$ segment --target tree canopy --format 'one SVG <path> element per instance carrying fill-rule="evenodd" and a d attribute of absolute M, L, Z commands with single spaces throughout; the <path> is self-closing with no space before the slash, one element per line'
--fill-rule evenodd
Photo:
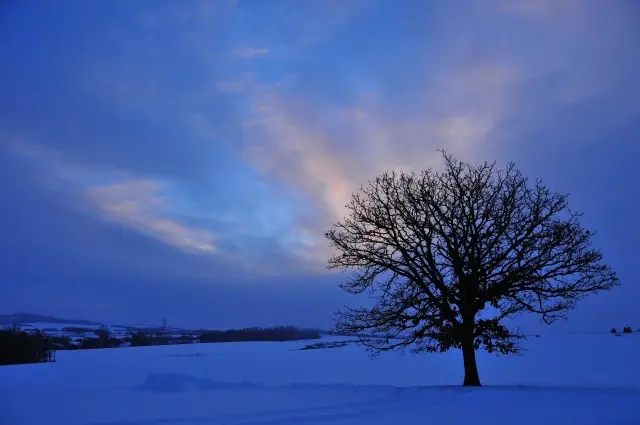
<path fill-rule="evenodd" d="M 568 209 L 567 194 L 552 191 L 540 180 L 531 183 L 512 163 L 501 169 L 494 163 L 470 165 L 441 150 L 445 168 L 439 172 L 429 169 L 419 172 L 385 172 L 353 195 L 347 206 L 349 214 L 325 234 L 336 253 L 328 260 L 329 267 L 353 272 L 340 286 L 349 293 L 369 295 L 371 305 L 366 307 L 347 307 L 337 312 L 336 331 L 359 336 L 359 342 L 376 354 L 384 350 L 444 351 L 454 348 L 462 348 L 465 371 L 464 385 L 480 385 L 474 351 L 479 349 L 506 354 L 520 351 L 518 342 L 524 335 L 504 325 L 502 320 L 524 312 L 536 314 L 547 324 L 565 317 L 584 296 L 618 286 L 619 281 L 614 271 L 602 262 L 603 254 L 592 246 L 593 232 L 584 228 L 580 222 L 581 213 Z"/>

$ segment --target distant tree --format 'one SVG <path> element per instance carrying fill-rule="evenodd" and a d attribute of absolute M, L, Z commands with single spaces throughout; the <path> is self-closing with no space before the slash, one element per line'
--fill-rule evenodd
<path fill-rule="evenodd" d="M 203 331 L 198 338 L 201 343 L 228 342 L 267 341 L 286 341 L 299 340 L 316 339 L 320 338 L 320 334 L 318 330 L 309 330 L 299 329 L 292 326 L 277 326 L 279 327 L 265 328 L 257 327 L 251 328 L 224 330 L 226 331 Z"/>
<path fill-rule="evenodd" d="M 623 329 L 623 333 L 632 333 L 632 328 L 630 327 L 624 327 Z"/>
<path fill-rule="evenodd" d="M 111 334 L 107 327 L 103 327 L 96 329 L 95 332 L 94 332 L 99 340 L 108 340 L 111 338 Z"/>
<path fill-rule="evenodd" d="M 131 333 L 129 336 L 129 340 L 131 344 L 131 346 L 135 347 L 140 346 L 148 346 L 152 345 L 152 342 L 150 336 L 145 333 L 141 331 L 136 331 L 138 332 Z"/>
<path fill-rule="evenodd" d="M 602 253 L 591 246 L 593 233 L 583 228 L 579 220 L 582 214 L 568 210 L 567 195 L 551 191 L 540 181 L 531 184 L 511 162 L 502 170 L 492 162 L 476 166 L 461 162 L 442 150 L 445 171 L 386 172 L 355 193 L 346 207 L 349 214 L 342 222 L 337 223 L 325 235 L 336 252 L 329 260 L 329 267 L 353 272 L 351 277 L 340 286 L 351 294 L 369 294 L 372 302 L 370 307 L 348 307 L 337 312 L 336 331 L 359 336 L 359 341 L 375 355 L 385 350 L 442 351 L 457 348 L 462 349 L 465 373 L 463 385 L 480 386 L 475 354 L 477 349 L 506 354 L 520 351 L 519 341 L 524 335 L 503 325 L 503 319 L 525 312 L 538 314 L 547 325 L 566 315 L 583 296 L 612 288 L 620 284 L 616 274 L 602 262 Z"/>
<path fill-rule="evenodd" d="M 610 331 L 612 334 L 616 334 L 617 333 L 617 329 L 615 327 L 610 330 Z"/>
<path fill-rule="evenodd" d="M 94 332 L 96 336 L 94 339 L 89 337 L 83 338 L 78 346 L 79 349 L 89 349 L 106 348 L 110 348 L 119 347 L 122 343 L 122 341 L 112 336 L 111 332 L 106 327 L 102 327 L 95 330 Z"/>
<path fill-rule="evenodd" d="M 55 349 L 59 349 L 63 350 L 70 349 L 72 345 L 71 339 L 67 336 L 48 336 L 49 340 L 52 345 Z"/>
<path fill-rule="evenodd" d="M 39 330 L 31 331 L 25 331 L 15 326 L 13 327 L 0 328 L 0 365 L 4 365 L 34 363 L 50 362 L 54 360 L 55 351 L 55 347 L 47 336 Z"/>
<path fill-rule="evenodd" d="M 194 337 L 191 336 L 186 334 L 182 334 L 181 336 L 180 334 L 179 340 L 181 344 L 190 344 L 194 342 Z"/>

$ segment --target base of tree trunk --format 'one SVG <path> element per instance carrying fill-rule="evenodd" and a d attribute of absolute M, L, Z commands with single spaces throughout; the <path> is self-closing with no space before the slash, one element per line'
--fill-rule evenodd
<path fill-rule="evenodd" d="M 473 344 L 473 337 L 472 335 L 466 339 L 462 346 L 462 350 L 464 363 L 464 377 L 463 386 L 481 386 L 480 380 L 477 367 L 476 358 L 475 348 Z"/>

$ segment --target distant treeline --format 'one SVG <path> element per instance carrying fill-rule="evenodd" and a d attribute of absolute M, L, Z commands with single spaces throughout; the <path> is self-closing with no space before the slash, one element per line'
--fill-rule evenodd
<path fill-rule="evenodd" d="M 320 332 L 316 330 L 301 329 L 291 326 L 267 327 L 258 327 L 218 331 L 206 330 L 183 333 L 177 333 L 173 331 L 144 331 L 140 330 L 129 333 L 125 338 L 117 338 L 106 328 L 86 330 L 96 335 L 92 337 L 85 337 L 75 342 L 68 336 L 47 335 L 38 330 L 32 331 L 24 331 L 17 328 L 5 328 L 0 333 L 0 356 L 2 365 L 53 361 L 55 350 L 70 350 L 146 346 L 203 343 L 241 342 L 258 341 L 283 341 L 320 339 Z"/>
<path fill-rule="evenodd" d="M 316 339 L 320 339 L 320 332 L 316 330 L 301 329 L 291 326 L 266 327 L 256 327 L 240 329 L 222 330 L 204 330 L 177 335 L 173 332 L 168 334 L 161 332 L 152 332 L 138 331 L 132 334 L 125 340 L 132 346 L 182 344 L 197 343 L 213 343 L 236 342 L 263 341 L 286 341 Z"/>
<path fill-rule="evenodd" d="M 71 333 L 84 333 L 95 332 L 97 328 L 93 328 L 77 327 L 73 326 L 71 327 L 63 327 L 60 331 Z"/>
<path fill-rule="evenodd" d="M 201 334 L 199 338 L 201 343 L 207 343 L 253 341 L 282 341 L 301 340 L 316 339 L 320 338 L 320 332 L 317 330 L 310 330 L 300 329 L 290 326 L 282 326 L 269 328 L 255 327 L 236 330 L 214 331 L 208 331 Z"/>
<path fill-rule="evenodd" d="M 54 361 L 55 349 L 49 337 L 40 331 L 29 332 L 20 330 L 19 328 L 5 328 L 0 330 L 0 365 L 35 363 L 49 362 Z"/>

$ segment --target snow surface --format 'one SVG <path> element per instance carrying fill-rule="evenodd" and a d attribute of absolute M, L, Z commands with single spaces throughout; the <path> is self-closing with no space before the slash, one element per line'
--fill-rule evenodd
<path fill-rule="evenodd" d="M 617 336 L 609 335 L 573 335 L 533 338 L 528 341 L 526 355 L 501 357 L 480 353 L 477 361 L 485 388 L 461 388 L 462 364 L 460 352 L 419 356 L 390 354 L 371 359 L 362 349 L 352 345 L 333 349 L 299 350 L 310 342 L 199 344 L 57 352 L 57 363 L 0 367 L 0 425 L 59 425 L 250 424 L 361 424 L 365 425 L 446 424 L 531 424 L 542 425 L 565 424 L 640 425 L 640 368 L 638 362 L 640 334 Z"/>

